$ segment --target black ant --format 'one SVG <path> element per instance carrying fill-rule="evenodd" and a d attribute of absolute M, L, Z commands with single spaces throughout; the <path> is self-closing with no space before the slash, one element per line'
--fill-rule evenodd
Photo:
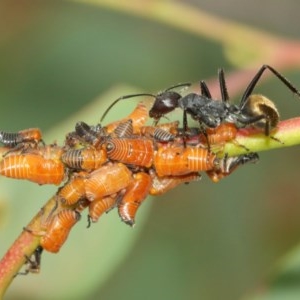
<path fill-rule="evenodd" d="M 238 105 L 229 103 L 229 96 L 227 90 L 224 72 L 224 69 L 219 69 L 218 74 L 221 93 L 221 101 L 213 99 L 208 87 L 204 81 L 200 81 L 200 94 L 192 93 L 182 96 L 178 93 L 171 90 L 180 86 L 188 86 L 191 84 L 182 84 L 171 87 L 164 91 L 156 95 L 148 94 L 138 94 L 123 96 L 114 101 L 102 116 L 101 121 L 112 107 L 120 100 L 138 96 L 150 96 L 155 98 L 155 102 L 149 112 L 149 116 L 157 123 L 161 117 L 179 107 L 183 110 L 183 125 L 184 133 L 187 133 L 187 114 L 191 115 L 193 119 L 198 121 L 205 134 L 205 128 L 216 128 L 221 124 L 226 122 L 233 123 L 238 127 L 244 127 L 250 125 L 264 129 L 264 134 L 269 137 L 271 129 L 275 128 L 279 121 L 279 114 L 277 109 L 273 102 L 264 96 L 252 93 L 263 73 L 267 69 L 271 72 L 294 93 L 300 97 L 300 92 L 282 75 L 272 67 L 268 65 L 262 65 L 247 87 Z"/>

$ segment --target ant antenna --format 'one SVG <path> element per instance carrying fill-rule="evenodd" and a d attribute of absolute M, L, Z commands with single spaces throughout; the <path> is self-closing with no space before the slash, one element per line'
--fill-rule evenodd
<path fill-rule="evenodd" d="M 181 84 L 177 84 L 170 87 L 163 92 L 167 92 L 173 89 L 180 87 L 189 87 L 193 84 L 189 83 L 179 83 Z M 158 93 L 161 94 L 163 93 Z"/>
<path fill-rule="evenodd" d="M 102 122 L 109 111 L 113 106 L 121 100 L 122 100 L 135 97 L 145 96 L 149 96 L 155 98 L 157 98 L 158 95 L 161 95 L 175 88 L 182 87 L 187 87 L 191 86 L 191 83 L 180 83 L 182 84 L 177 84 L 175 85 L 170 87 L 164 91 L 159 93 L 156 95 L 148 93 L 143 93 L 127 95 L 117 98 L 106 110 L 103 114 L 100 120 L 100 122 Z"/>
<path fill-rule="evenodd" d="M 122 100 L 135 97 L 144 96 L 148 96 L 156 98 L 156 95 L 145 93 L 139 93 L 141 94 L 136 94 L 126 95 L 118 98 L 113 102 L 111 104 L 106 110 L 103 114 L 100 120 L 100 124 L 102 122 L 107 114 L 113 106 L 121 100 Z"/>

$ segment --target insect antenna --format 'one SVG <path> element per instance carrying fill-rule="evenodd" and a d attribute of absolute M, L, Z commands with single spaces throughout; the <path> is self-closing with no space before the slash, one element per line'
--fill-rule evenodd
<path fill-rule="evenodd" d="M 191 85 L 191 83 L 179 83 L 181 84 L 177 84 L 170 87 L 165 90 L 164 92 L 167 92 L 176 88 L 181 87 L 190 87 Z"/>
<path fill-rule="evenodd" d="M 100 120 L 100 124 L 102 122 L 112 107 L 116 104 L 121 100 L 122 100 L 135 97 L 144 96 L 149 96 L 155 98 L 156 98 L 156 95 L 151 94 L 147 93 L 139 93 L 141 94 L 136 94 L 126 95 L 118 98 L 113 102 L 111 104 L 105 111 L 102 116 Z"/>

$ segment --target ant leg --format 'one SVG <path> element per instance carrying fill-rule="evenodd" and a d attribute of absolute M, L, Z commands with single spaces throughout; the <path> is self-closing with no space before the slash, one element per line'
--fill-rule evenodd
<path fill-rule="evenodd" d="M 284 145 L 284 142 L 283 142 L 279 139 L 273 136 L 270 136 L 270 122 L 268 119 L 266 122 L 265 131 L 265 135 L 268 136 L 273 140 L 280 143 L 280 144 Z"/>
<path fill-rule="evenodd" d="M 184 148 L 186 148 L 187 133 L 188 127 L 187 116 L 187 112 L 185 108 L 183 111 L 183 140 Z"/>
<path fill-rule="evenodd" d="M 206 129 L 204 128 L 202 123 L 200 121 L 199 125 L 200 129 L 200 133 L 202 133 L 206 141 L 207 146 L 207 150 L 210 152 L 211 151 L 210 140 L 209 141 L 209 136 Z"/>
<path fill-rule="evenodd" d="M 226 84 L 224 71 L 222 68 L 218 70 L 218 74 L 220 87 L 222 102 L 227 102 L 229 101 L 229 97 Z"/>
<path fill-rule="evenodd" d="M 207 130 L 203 130 L 203 133 L 207 141 L 207 149 L 210 153 L 211 149 L 210 143 L 207 132 L 205 131 Z"/>
<path fill-rule="evenodd" d="M 294 93 L 298 95 L 300 98 L 300 91 L 286 78 L 272 67 L 268 65 L 264 64 L 258 71 L 249 84 L 244 93 L 241 99 L 240 105 L 240 109 L 243 109 L 244 105 L 245 105 L 248 98 L 252 93 L 259 80 L 264 72 L 264 71 L 268 69 L 270 71 L 285 85 Z"/>
<path fill-rule="evenodd" d="M 265 136 L 269 136 L 270 134 L 270 121 L 267 117 L 266 119 L 265 130 Z"/>
<path fill-rule="evenodd" d="M 200 81 L 200 89 L 201 95 L 206 97 L 210 99 L 212 99 L 212 97 L 209 89 L 207 85 L 204 81 Z"/>
<path fill-rule="evenodd" d="M 269 137 L 275 141 L 280 142 L 278 143 L 285 144 L 277 138 L 273 137 L 275 136 L 270 136 L 270 122 L 266 116 L 264 115 L 260 115 L 258 116 L 245 118 L 239 119 L 238 120 L 241 124 L 246 125 L 253 124 L 263 119 L 267 120 L 266 121 L 264 131 L 265 136 Z"/>
<path fill-rule="evenodd" d="M 153 125 L 153 126 L 157 126 L 157 125 L 160 120 L 160 118 L 154 118 Z"/>
<path fill-rule="evenodd" d="M 253 124 L 263 119 L 266 119 L 267 122 L 267 119 L 265 115 L 259 115 L 257 116 L 245 116 L 239 117 L 238 116 L 237 121 L 245 126 Z M 267 129 L 265 127 L 265 133 Z"/>

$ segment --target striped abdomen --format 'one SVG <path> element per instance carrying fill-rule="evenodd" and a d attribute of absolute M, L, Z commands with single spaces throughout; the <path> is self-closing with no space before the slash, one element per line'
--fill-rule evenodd
<path fill-rule="evenodd" d="M 156 172 L 158 176 L 167 176 L 171 175 L 175 176 L 182 175 L 194 172 L 204 171 L 208 170 L 213 169 L 218 161 L 215 154 L 211 152 L 206 149 L 195 147 L 170 147 L 166 148 L 162 147 L 155 153 L 154 165 Z"/>
<path fill-rule="evenodd" d="M 116 202 L 117 194 L 114 194 L 114 196 L 105 196 L 107 197 L 97 199 L 89 203 L 89 219 L 93 222 L 97 222 L 100 217 L 103 213 L 107 212 L 111 209 L 116 205 Z"/>
<path fill-rule="evenodd" d="M 68 205 L 72 205 L 76 203 L 81 199 L 85 198 L 85 185 L 84 178 L 82 177 L 74 177 L 68 181 L 58 192 L 57 194 L 60 199 L 63 203 Z"/>
<path fill-rule="evenodd" d="M 141 204 L 146 198 L 151 187 L 152 181 L 151 176 L 146 173 L 141 172 L 134 175 L 133 181 L 129 184 L 123 197 L 118 205 L 118 211 L 121 218 L 125 223 L 132 226 L 134 223 L 135 216 L 138 209 Z"/>
<path fill-rule="evenodd" d="M 42 139 L 42 134 L 39 128 L 29 128 L 15 133 L 0 131 L 0 142 L 9 147 L 14 147 L 18 145 L 19 144 L 28 142 L 39 143 Z"/>
<path fill-rule="evenodd" d="M 132 174 L 126 166 L 122 164 L 111 164 L 109 165 L 105 165 L 89 174 L 85 179 L 86 197 L 91 201 L 107 196 L 112 195 L 127 187 L 132 180 Z"/>
<path fill-rule="evenodd" d="M 67 209 L 63 210 L 53 217 L 47 225 L 45 234 L 41 237 L 40 244 L 47 251 L 55 253 L 58 252 L 66 240 L 72 228 L 80 219 L 80 214 L 72 210 Z"/>
<path fill-rule="evenodd" d="M 82 149 L 71 149 L 66 151 L 62 156 L 62 160 L 68 167 L 79 170 L 94 170 L 100 167 L 107 159 L 106 153 L 104 150 L 100 149 L 101 150 L 96 150 L 92 148 L 86 148 Z"/>
<path fill-rule="evenodd" d="M 153 161 L 154 150 L 153 141 L 149 139 L 140 139 L 118 138 L 111 138 L 106 144 L 106 149 L 108 158 L 115 161 L 123 163 L 137 166 L 150 167 Z"/>
<path fill-rule="evenodd" d="M 143 126 L 140 131 L 143 136 L 150 137 L 154 138 L 157 141 L 165 142 L 172 141 L 175 139 L 175 135 L 159 127 L 151 126 Z"/>
<path fill-rule="evenodd" d="M 26 179 L 33 182 L 40 184 L 54 184 L 58 185 L 62 182 L 65 176 L 65 171 L 64 166 L 61 161 L 58 160 L 46 159 L 41 156 L 32 154 L 11 154 L 11 155 L 4 157 L 0 164 L 0 174 L 7 177 L 18 179 Z"/>
<path fill-rule="evenodd" d="M 125 137 L 129 137 L 133 135 L 133 128 L 132 121 L 130 118 L 129 120 L 122 122 L 117 126 L 113 133 L 114 133 L 116 137 L 120 138 Z"/>

